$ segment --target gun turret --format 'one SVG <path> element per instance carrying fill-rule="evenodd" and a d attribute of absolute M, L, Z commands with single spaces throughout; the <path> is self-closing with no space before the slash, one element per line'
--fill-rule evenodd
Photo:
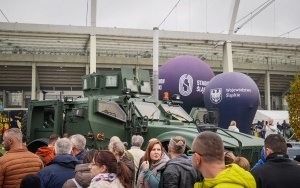
<path fill-rule="evenodd" d="M 119 96 L 124 95 L 124 91 L 128 93 L 125 94 L 138 95 L 138 94 L 145 95 L 151 95 L 152 93 L 150 81 L 150 75 L 148 70 L 138 70 L 139 79 L 134 73 L 132 68 L 123 67 L 121 70 L 103 71 L 83 76 L 82 79 L 83 84 L 84 97 L 100 95 L 117 95 Z"/>

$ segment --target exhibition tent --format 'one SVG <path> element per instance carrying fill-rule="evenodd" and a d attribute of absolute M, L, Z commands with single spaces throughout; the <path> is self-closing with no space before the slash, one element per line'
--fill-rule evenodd
<path fill-rule="evenodd" d="M 254 118 L 253 123 L 257 123 L 257 121 L 267 120 L 272 117 L 274 124 L 277 124 L 278 121 L 280 125 L 281 124 L 282 124 L 284 119 L 285 121 L 286 119 L 286 123 L 289 123 L 289 116 L 288 111 L 276 110 L 257 110 L 256 114 Z"/>

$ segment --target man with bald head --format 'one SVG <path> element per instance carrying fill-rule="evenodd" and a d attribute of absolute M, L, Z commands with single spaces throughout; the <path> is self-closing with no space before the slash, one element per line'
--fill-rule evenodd
<path fill-rule="evenodd" d="M 204 178 L 202 182 L 198 182 L 194 184 L 194 188 L 207 187 L 229 187 L 233 188 L 238 187 L 252 188 L 256 186 L 255 180 L 251 174 L 235 164 L 230 164 L 225 166 L 224 157 L 224 149 L 223 142 L 220 136 L 214 132 L 208 131 L 204 131 L 199 134 L 194 140 L 192 144 L 191 150 L 192 156 L 192 164 L 197 171 L 202 174 L 203 178 Z"/>
<path fill-rule="evenodd" d="M 0 157 L 0 187 L 11 188 L 18 188 L 22 179 L 28 174 L 36 174 L 39 170 L 43 168 L 43 163 L 41 159 L 36 155 L 30 152 L 23 146 L 22 137 L 22 133 L 20 129 L 16 128 L 11 128 L 4 132 L 2 145 L 7 152 L 4 156 Z"/>
<path fill-rule="evenodd" d="M 265 138 L 271 134 L 277 134 L 277 125 L 273 124 L 273 119 L 271 118 L 269 118 L 267 123 L 264 125 L 263 130 L 265 130 Z"/>

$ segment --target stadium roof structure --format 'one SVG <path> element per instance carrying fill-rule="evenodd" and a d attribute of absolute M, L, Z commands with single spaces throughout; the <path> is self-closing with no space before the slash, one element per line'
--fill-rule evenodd
<path fill-rule="evenodd" d="M 153 30 L 148 30 L 94 27 L 49 25 L 35 24 L 5 23 L 0 22 L 0 90 L 31 90 L 32 67 L 34 63 L 37 70 L 37 84 L 38 90 L 81 90 L 81 77 L 89 72 L 89 64 L 90 38 L 91 34 L 96 35 L 97 70 L 119 68 L 123 66 L 129 66 L 137 68 L 152 69 L 153 43 Z M 289 91 L 289 84 L 300 69 L 300 39 L 290 38 L 251 36 L 232 34 L 221 34 L 190 32 L 183 32 L 159 30 L 159 62 L 160 66 L 169 59 L 182 55 L 191 55 L 202 59 L 211 67 L 215 74 L 223 73 L 223 43 L 228 40 L 232 43 L 233 63 L 233 70 L 247 74 L 256 82 L 262 95 L 265 89 L 265 74 L 270 73 L 270 86 L 271 94 L 284 95 Z"/>

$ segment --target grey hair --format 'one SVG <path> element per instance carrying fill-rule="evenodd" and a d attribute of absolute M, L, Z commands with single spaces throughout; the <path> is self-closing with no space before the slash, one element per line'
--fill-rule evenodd
<path fill-rule="evenodd" d="M 113 136 L 111 137 L 109 142 L 111 143 L 112 142 L 121 142 L 120 138 L 117 136 Z"/>
<path fill-rule="evenodd" d="M 172 137 L 170 140 L 169 145 L 172 151 L 177 154 L 183 154 L 185 150 L 186 146 L 186 142 L 184 138 L 180 136 L 174 136 L 176 137 Z"/>
<path fill-rule="evenodd" d="M 142 136 L 138 135 L 133 135 L 132 138 L 132 146 L 134 146 L 141 147 L 144 141 L 144 138 Z"/>
<path fill-rule="evenodd" d="M 4 132 L 4 134 L 7 138 L 8 137 L 12 138 L 17 141 L 21 143 L 22 142 L 22 138 L 23 136 L 21 130 L 18 128 L 12 128 L 7 130 Z"/>
<path fill-rule="evenodd" d="M 60 138 L 62 139 L 58 139 L 55 144 L 55 153 L 56 155 L 71 154 L 72 148 L 72 142 L 67 138 Z"/>
<path fill-rule="evenodd" d="M 110 148 L 117 152 L 120 157 L 124 155 L 125 151 L 125 147 L 123 143 L 119 141 L 117 142 L 112 142 L 109 144 L 109 148 Z"/>
<path fill-rule="evenodd" d="M 71 139 L 71 143 L 75 146 L 76 149 L 81 150 L 85 149 L 86 144 L 86 140 L 85 137 L 80 134 L 74 134 L 76 135 L 72 135 L 70 141 Z"/>

